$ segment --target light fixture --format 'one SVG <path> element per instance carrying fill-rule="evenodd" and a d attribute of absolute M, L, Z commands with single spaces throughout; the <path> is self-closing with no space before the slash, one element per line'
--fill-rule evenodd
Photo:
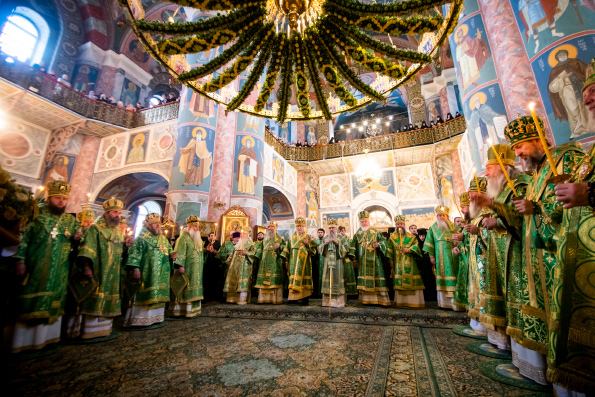
<path fill-rule="evenodd" d="M 344 125 L 342 125 L 341 124 L 340 129 L 344 129 Z"/>
<path fill-rule="evenodd" d="M 391 114 L 389 117 L 389 120 L 393 120 L 393 116 Z"/>
<path fill-rule="evenodd" d="M 347 129 L 347 133 L 350 133 L 351 129 Z"/>
<path fill-rule="evenodd" d="M 368 124 L 368 121 L 364 121 L 363 124 L 365 126 L 369 125 Z"/>
<path fill-rule="evenodd" d="M 359 127 L 358 129 L 360 132 L 363 131 L 363 127 Z"/>
<path fill-rule="evenodd" d="M 377 124 L 379 124 L 381 119 L 379 118 L 377 118 L 376 121 Z"/>
<path fill-rule="evenodd" d="M 355 128 L 356 127 L 356 123 L 352 123 L 352 127 Z"/>
<path fill-rule="evenodd" d="M 374 161 L 368 157 L 369 148 L 364 150 L 365 155 L 364 159 L 362 159 L 359 165 L 357 173 L 357 179 L 358 183 L 367 185 L 374 182 L 378 182 L 380 174 L 378 164 Z"/>
<path fill-rule="evenodd" d="M 389 124 L 391 123 L 387 121 L 385 124 L 387 126 L 391 125 Z"/>

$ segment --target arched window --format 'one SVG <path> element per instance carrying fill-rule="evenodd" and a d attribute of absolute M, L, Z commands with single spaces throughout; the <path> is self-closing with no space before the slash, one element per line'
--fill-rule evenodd
<path fill-rule="evenodd" d="M 4 53 L 17 59 L 22 62 L 26 62 L 32 65 L 41 62 L 49 37 L 49 27 L 47 23 L 37 12 L 25 7 L 17 7 L 7 18 L 3 26 L 0 35 L 0 48 Z"/>
<path fill-rule="evenodd" d="M 370 226 L 376 228 L 384 228 L 392 226 L 392 221 L 390 215 L 386 211 L 382 210 L 377 210 L 370 213 Z"/>
<path fill-rule="evenodd" d="M 153 201 L 147 201 L 140 205 L 139 206 L 139 210 L 136 222 L 135 229 L 135 238 L 139 235 L 141 230 L 143 226 L 143 223 L 146 217 L 150 213 L 157 213 L 162 216 L 161 206 L 157 202 Z"/>

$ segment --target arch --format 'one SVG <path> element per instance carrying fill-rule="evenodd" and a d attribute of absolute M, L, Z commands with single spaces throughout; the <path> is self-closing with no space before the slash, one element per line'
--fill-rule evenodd
<path fill-rule="evenodd" d="M 352 230 L 356 232 L 359 228 L 359 224 L 358 213 L 364 210 L 367 208 L 376 206 L 384 208 L 393 220 L 397 212 L 399 202 L 395 196 L 382 192 L 371 191 L 360 195 L 352 203 L 352 209 L 355 209 L 352 213 Z"/>
<path fill-rule="evenodd" d="M 275 187 L 265 186 L 263 189 L 263 216 L 265 216 L 265 204 L 268 208 L 268 219 L 278 221 L 292 219 L 294 218 L 296 213 L 291 202 L 286 195 Z"/>
<path fill-rule="evenodd" d="M 19 26 L 18 20 L 21 19 L 31 24 L 35 32 L 29 31 L 31 34 L 31 38 L 35 40 L 30 57 L 28 61 L 30 65 L 36 64 L 42 61 L 50 35 L 50 28 L 47 22 L 39 13 L 28 7 L 19 6 L 15 8 L 5 21 L 2 27 L 2 36 L 4 36 L 5 28 L 11 24 L 14 26 Z M 10 54 L 8 55 L 16 56 L 16 54 Z M 11 21 L 11 16 L 14 19 Z"/>
<path fill-rule="evenodd" d="M 101 202 L 113 196 L 123 201 L 125 208 L 130 208 L 135 204 L 148 199 L 165 202 L 166 198 L 165 194 L 169 187 L 169 178 L 156 170 L 151 170 L 135 172 L 130 172 L 130 170 L 124 170 L 111 176 L 100 184 L 91 194 L 93 202 Z"/>

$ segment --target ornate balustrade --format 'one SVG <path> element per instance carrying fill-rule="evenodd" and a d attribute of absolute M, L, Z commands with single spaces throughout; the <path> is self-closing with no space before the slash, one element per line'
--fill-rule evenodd
<path fill-rule="evenodd" d="M 178 118 L 179 102 L 175 102 L 141 110 L 129 110 L 92 99 L 66 85 L 59 83 L 55 77 L 43 73 L 21 62 L 8 63 L 3 58 L 0 62 L 0 77 L 10 82 L 78 114 L 83 117 L 112 124 L 129 129 L 159 123 Z"/>
<path fill-rule="evenodd" d="M 455 119 L 444 123 L 432 128 L 423 129 L 379 136 L 371 138 L 350 141 L 312 147 L 297 147 L 287 146 L 271 133 L 267 132 L 265 136 L 265 142 L 276 150 L 281 156 L 290 161 L 312 161 L 364 154 L 364 150 L 367 149 L 372 152 L 398 149 L 435 143 L 462 134 L 466 129 L 466 124 L 463 117 L 459 117 Z"/>

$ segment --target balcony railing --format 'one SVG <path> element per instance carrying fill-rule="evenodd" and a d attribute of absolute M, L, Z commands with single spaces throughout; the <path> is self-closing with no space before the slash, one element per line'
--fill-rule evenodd
<path fill-rule="evenodd" d="M 179 101 L 137 111 L 122 108 L 89 98 L 83 93 L 75 91 L 70 87 L 57 81 L 56 77 L 45 74 L 23 63 L 16 61 L 12 63 L 6 62 L 5 59 L 0 59 L 0 77 L 14 84 L 53 102 L 86 118 L 104 122 L 129 129 L 176 119 L 179 112 Z"/>
<path fill-rule="evenodd" d="M 270 132 L 265 133 L 265 142 L 276 150 L 281 156 L 290 161 L 314 161 L 363 154 L 365 149 L 374 152 L 432 144 L 464 133 L 466 129 L 466 124 L 463 116 L 430 128 L 384 135 L 371 138 L 355 140 L 311 147 L 297 147 L 287 146 Z"/>

